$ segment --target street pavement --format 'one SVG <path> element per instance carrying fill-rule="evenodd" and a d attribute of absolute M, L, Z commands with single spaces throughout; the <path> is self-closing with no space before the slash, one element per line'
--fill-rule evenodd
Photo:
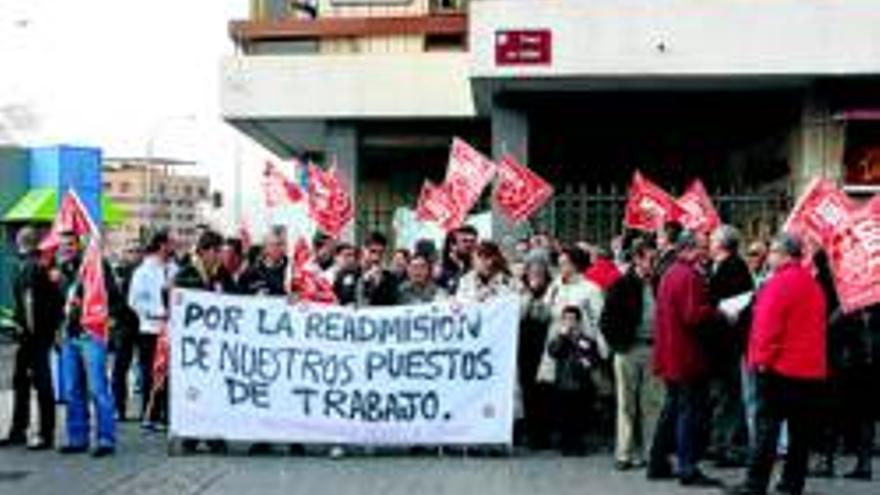
<path fill-rule="evenodd" d="M 480 458 L 456 456 L 350 455 L 334 461 L 321 453 L 304 457 L 274 456 L 250 457 L 246 455 L 246 446 L 236 445 L 229 456 L 200 455 L 185 457 L 168 457 L 166 440 L 159 434 L 144 435 L 134 422 L 120 425 L 118 454 L 110 458 L 96 460 L 86 456 L 62 456 L 54 452 L 31 453 L 21 449 L 0 449 L 0 495 L 205 495 L 276 494 L 345 495 L 349 494 L 414 495 L 521 495 L 653 494 L 662 495 L 719 493 L 715 490 L 683 489 L 673 482 L 650 483 L 645 480 L 643 471 L 621 473 L 613 471 L 611 455 L 603 453 L 581 458 L 570 458 L 541 454 L 518 454 L 508 458 Z M 865 483 L 811 480 L 809 494 L 864 495 L 880 493 L 880 482 Z M 11 397 L 7 354 L 0 347 L 0 389 L 0 426 L 0 435 L 5 434 L 10 420 Z M 709 471 L 731 484 L 742 476 L 742 470 Z M 880 472 L 880 462 L 876 462 L 875 472 Z"/>

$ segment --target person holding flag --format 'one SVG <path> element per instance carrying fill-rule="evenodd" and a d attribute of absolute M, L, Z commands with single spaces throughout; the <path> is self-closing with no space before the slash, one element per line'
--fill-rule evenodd
<path fill-rule="evenodd" d="M 88 248 L 83 255 L 79 237 L 74 231 L 63 231 L 60 235 L 61 282 L 62 292 L 66 297 L 62 330 L 61 372 L 65 386 L 64 394 L 67 401 L 66 430 L 66 443 L 59 451 L 64 454 L 87 453 L 90 444 L 89 406 L 87 400 L 92 399 L 97 425 L 97 445 L 91 454 L 96 458 L 111 455 L 115 452 L 115 407 L 107 373 L 107 363 L 109 316 L 120 305 L 121 299 L 109 269 L 101 258 L 97 231 L 93 230 L 90 237 Z"/>

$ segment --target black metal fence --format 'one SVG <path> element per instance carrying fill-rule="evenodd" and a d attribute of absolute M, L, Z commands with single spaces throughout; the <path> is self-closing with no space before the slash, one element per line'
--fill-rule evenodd
<path fill-rule="evenodd" d="M 626 188 L 613 186 L 605 187 L 587 184 L 564 184 L 557 187 L 553 200 L 531 219 L 526 230 L 548 232 L 566 242 L 583 241 L 594 243 L 606 243 L 621 232 L 626 200 Z M 739 228 L 746 239 L 771 237 L 784 221 L 792 205 L 791 195 L 785 190 L 773 189 L 769 190 L 740 190 L 718 191 L 712 193 L 713 202 L 723 221 Z M 359 193 L 357 228 L 359 237 L 372 230 L 391 232 L 394 210 L 400 206 L 415 207 L 416 196 L 392 192 L 388 187 L 372 187 Z"/>

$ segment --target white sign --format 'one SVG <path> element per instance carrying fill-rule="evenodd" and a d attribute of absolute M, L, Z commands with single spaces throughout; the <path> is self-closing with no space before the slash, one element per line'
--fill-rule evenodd
<path fill-rule="evenodd" d="M 477 305 L 446 304 L 363 309 L 357 310 L 333 306 L 295 306 L 280 298 L 217 295 L 209 292 L 179 290 L 172 295 L 170 386 L 171 433 L 174 437 L 279 442 L 399 445 L 438 444 L 510 444 L 512 432 L 516 343 L 519 309 L 516 297 L 508 297 Z"/>

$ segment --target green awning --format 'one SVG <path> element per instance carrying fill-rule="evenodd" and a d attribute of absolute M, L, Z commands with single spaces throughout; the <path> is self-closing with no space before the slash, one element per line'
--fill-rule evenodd
<path fill-rule="evenodd" d="M 54 220 L 59 202 L 56 189 L 51 188 L 37 188 L 29 191 L 8 210 L 3 217 L 3 222 L 41 222 L 50 223 Z M 106 196 L 102 194 L 101 201 L 104 224 L 110 226 L 118 225 L 126 221 L 126 213 L 119 205 Z"/>

